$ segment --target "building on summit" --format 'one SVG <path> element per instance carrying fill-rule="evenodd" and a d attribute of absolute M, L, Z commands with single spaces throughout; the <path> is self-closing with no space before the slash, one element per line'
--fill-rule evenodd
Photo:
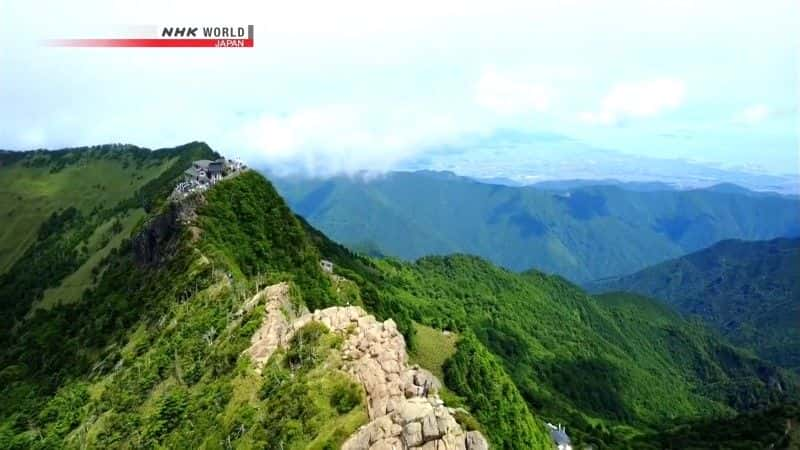
<path fill-rule="evenodd" d="M 204 190 L 225 178 L 243 171 L 247 168 L 239 159 L 233 159 L 220 158 L 214 161 L 208 160 L 195 160 L 190 167 L 184 171 L 184 180 L 175 187 L 175 194 L 186 194 L 200 190 Z"/>

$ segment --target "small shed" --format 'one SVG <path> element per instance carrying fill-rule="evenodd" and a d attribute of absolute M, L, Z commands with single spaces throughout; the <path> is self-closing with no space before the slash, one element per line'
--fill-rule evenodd
<path fill-rule="evenodd" d="M 551 423 L 547 423 L 546 425 L 555 444 L 558 450 L 572 450 L 571 441 L 569 437 L 566 432 L 565 427 L 560 424 L 556 426 Z"/>
<path fill-rule="evenodd" d="M 333 273 L 333 263 L 330 261 L 324 259 L 320 261 L 320 265 L 323 271 L 327 273 Z"/>

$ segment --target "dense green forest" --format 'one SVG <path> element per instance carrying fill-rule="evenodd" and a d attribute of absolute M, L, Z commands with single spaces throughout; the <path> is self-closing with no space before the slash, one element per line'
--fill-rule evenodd
<path fill-rule="evenodd" d="M 604 448 L 683 448 L 731 439 L 724 424 L 738 424 L 736 440 L 788 447 L 796 439 L 789 424 L 796 422 L 797 377 L 722 341 L 700 323 L 686 319 L 650 299 L 629 295 L 590 296 L 564 279 L 533 271 L 517 275 L 474 256 L 427 257 L 413 263 L 390 259 L 377 260 L 352 253 L 295 216 L 270 183 L 255 172 L 244 173 L 177 204 L 165 201 L 178 175 L 191 160 L 214 155 L 203 143 L 146 154 L 170 155 L 162 171 L 115 203 L 89 210 L 67 198 L 38 225 L 34 240 L 0 277 L 0 294 L 5 322 L 0 340 L 0 448 L 336 448 L 368 419 L 362 391 L 342 370 L 338 337 L 320 326 L 306 326 L 257 374 L 244 352 L 262 321 L 263 309 L 242 310 L 243 304 L 261 288 L 282 281 L 290 282 L 293 303 L 312 309 L 347 303 L 361 305 L 381 319 L 393 318 L 417 361 L 431 361 L 431 370 L 444 375 L 443 399 L 458 410 L 457 418 L 464 428 L 483 430 L 494 448 L 548 448 L 545 421 L 564 423 L 574 442 Z M 43 302 L 49 291 L 84 270 L 88 275 L 85 284 L 73 284 L 71 301 Z M 91 149 L 75 150 L 88 165 L 95 158 L 126 159 L 140 150 L 117 148 L 93 157 Z M 24 178 L 27 161 L 43 157 L 40 151 L 4 161 L 0 171 L 15 170 Z M 427 340 L 444 332 L 456 342 L 446 357 Z M 348 281 L 325 275 L 318 266 L 321 257 L 334 261 L 336 274 Z M 60 166 L 57 158 L 37 169 Z"/>
<path fill-rule="evenodd" d="M 710 188 L 684 191 L 664 189 L 628 189 L 624 186 L 579 186 L 556 190 L 486 184 L 448 172 L 398 172 L 367 178 L 343 176 L 323 179 L 273 177 L 276 186 L 294 210 L 330 237 L 351 247 L 411 260 L 433 254 L 467 253 L 481 256 L 498 265 L 517 271 L 533 268 L 580 282 L 631 273 L 656 263 L 704 248 L 720 240 L 735 238 L 751 240 L 800 235 L 797 212 L 800 207 L 799 198 L 756 193 L 741 189 Z"/>
<path fill-rule="evenodd" d="M 500 359 L 532 411 L 550 421 L 570 424 L 574 436 L 602 447 L 619 448 L 632 436 L 644 431 L 659 429 L 664 423 L 702 417 L 729 417 L 740 411 L 758 409 L 796 394 L 796 378 L 720 341 L 700 324 L 690 322 L 648 299 L 630 296 L 607 296 L 592 298 L 561 278 L 532 272 L 519 276 L 472 256 L 427 257 L 414 264 L 388 260 L 375 262 L 386 280 L 387 289 L 411 312 L 412 319 L 434 327 L 476 334 L 481 342 Z"/>
<path fill-rule="evenodd" d="M 721 242 L 711 247 L 689 255 L 662 263 L 631 275 L 599 281 L 590 285 L 591 290 L 634 292 L 662 300 L 685 314 L 701 318 L 734 343 L 753 350 L 762 358 L 796 371 L 800 370 L 800 272 L 800 239 L 774 239 L 776 240 L 750 242 L 731 240 Z"/>

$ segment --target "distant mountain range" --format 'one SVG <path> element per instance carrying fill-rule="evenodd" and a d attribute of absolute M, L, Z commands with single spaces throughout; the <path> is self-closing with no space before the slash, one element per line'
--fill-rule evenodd
<path fill-rule="evenodd" d="M 735 344 L 755 350 L 759 356 L 800 372 L 800 239 L 776 239 L 768 241 L 748 242 L 733 240 L 723 241 L 707 249 L 653 266 L 631 275 L 590 283 L 589 287 L 596 291 L 627 291 L 660 299 L 687 314 L 698 316 L 718 329 Z"/>
<path fill-rule="evenodd" d="M 610 149 L 595 147 L 568 136 L 551 133 L 533 133 L 514 130 L 497 130 L 484 136 L 465 137 L 461 142 L 429 150 L 404 164 L 402 170 L 427 170 L 450 171 L 485 182 L 516 186 L 529 185 L 556 180 L 604 180 L 613 179 L 627 183 L 662 183 L 680 189 L 704 188 L 718 183 L 732 183 L 754 190 L 796 195 L 800 194 L 800 176 L 797 165 L 787 167 L 784 174 L 771 173 L 757 166 L 725 165 L 695 160 L 658 158 L 626 153 Z"/>
<path fill-rule="evenodd" d="M 543 186 L 518 187 L 484 183 L 447 172 L 420 171 L 416 172 L 396 172 L 374 178 L 340 177 L 325 179 L 273 177 L 276 186 L 295 211 L 333 238 L 357 249 L 368 248 L 371 254 L 381 253 L 406 259 L 414 259 L 427 255 L 463 252 L 479 255 L 507 268 L 519 271 L 533 268 L 561 275 L 578 282 L 631 273 L 656 263 L 701 249 L 721 240 L 735 238 L 753 240 L 800 235 L 800 199 L 768 193 L 757 193 L 733 185 L 719 185 L 704 189 L 686 190 L 662 189 L 656 184 L 638 184 L 631 188 L 626 184 L 573 182 L 548 183 Z"/>

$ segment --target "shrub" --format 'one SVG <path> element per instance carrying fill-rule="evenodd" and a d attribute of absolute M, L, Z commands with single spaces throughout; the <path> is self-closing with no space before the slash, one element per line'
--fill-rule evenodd
<path fill-rule="evenodd" d="M 343 414 L 350 412 L 354 408 L 361 402 L 361 391 L 359 386 L 353 382 L 345 382 L 336 386 L 335 389 L 330 398 L 330 404 L 338 413 Z"/>
<path fill-rule="evenodd" d="M 322 351 L 319 344 L 322 337 L 329 332 L 327 327 L 321 323 L 313 321 L 299 329 L 292 338 L 285 359 L 287 365 L 294 369 L 308 370 L 314 367 L 322 358 Z"/>

